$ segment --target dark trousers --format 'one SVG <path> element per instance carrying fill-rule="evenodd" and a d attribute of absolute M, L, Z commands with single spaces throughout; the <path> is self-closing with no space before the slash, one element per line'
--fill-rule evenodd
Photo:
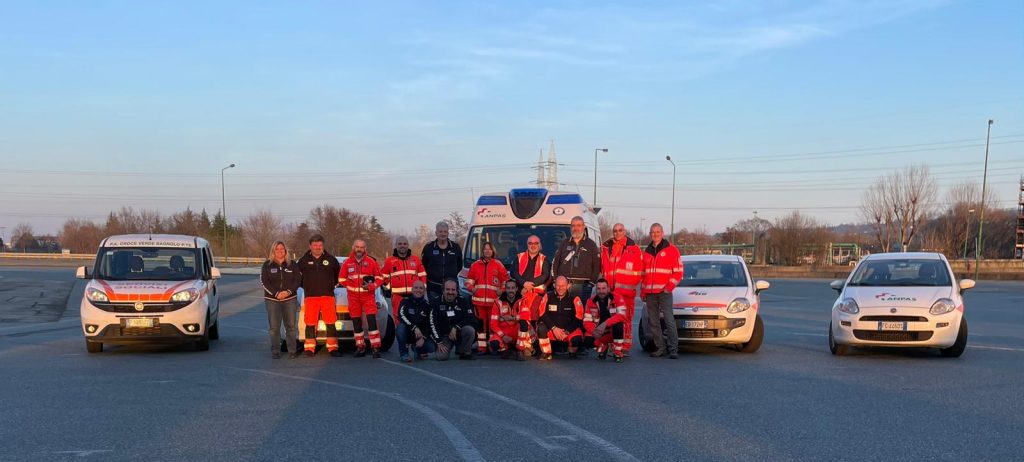
<path fill-rule="evenodd" d="M 298 305 L 296 297 L 286 301 L 268 300 L 264 299 L 268 316 L 270 343 L 272 351 L 279 351 L 281 342 L 280 331 L 283 323 L 286 333 L 287 349 L 289 353 L 295 353 L 297 345 L 297 323 Z"/>
<path fill-rule="evenodd" d="M 410 344 L 414 344 L 416 340 L 412 328 L 405 324 L 399 324 L 396 330 L 396 338 L 398 345 L 400 356 L 404 357 L 408 355 Z M 424 331 L 424 346 L 415 348 L 417 354 L 429 354 L 434 352 L 436 348 L 434 341 L 427 336 Z"/>

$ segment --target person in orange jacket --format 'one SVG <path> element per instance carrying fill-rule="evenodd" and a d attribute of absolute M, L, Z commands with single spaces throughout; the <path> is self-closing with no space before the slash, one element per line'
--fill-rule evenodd
<path fill-rule="evenodd" d="M 513 350 L 520 354 L 524 346 L 518 339 L 520 326 L 519 313 L 521 308 L 522 296 L 515 280 L 509 279 L 504 283 L 504 292 L 498 297 L 491 312 L 490 323 L 490 346 L 492 353 L 500 353 L 503 359 L 508 359 Z"/>
<path fill-rule="evenodd" d="M 375 259 L 366 254 L 366 243 L 358 238 L 352 245 L 352 252 L 341 266 L 338 279 L 340 285 L 344 286 L 347 292 L 349 311 L 352 319 L 356 348 L 356 357 L 362 357 L 366 355 L 365 337 L 369 337 L 373 358 L 380 358 L 381 338 L 376 319 L 377 309 L 375 298 L 375 291 L 382 284 L 383 280 L 380 269 Z M 366 318 L 366 329 L 364 329 L 363 320 L 364 314 Z"/>
<path fill-rule="evenodd" d="M 395 239 L 395 247 L 391 256 L 385 259 L 382 269 L 383 287 L 391 291 L 392 313 L 397 325 L 399 324 L 398 316 L 399 308 L 403 299 L 411 295 L 412 285 L 417 279 L 426 283 L 426 273 L 421 260 L 411 252 L 408 239 L 404 236 L 400 236 Z"/>
<path fill-rule="evenodd" d="M 595 347 L 598 353 L 597 358 L 601 360 L 605 359 L 610 348 L 611 349 L 616 362 L 621 362 L 623 357 L 624 337 L 624 327 L 627 323 L 625 302 L 622 296 L 612 291 L 608 282 L 600 278 L 595 285 L 595 295 L 587 301 L 583 318 L 584 330 L 584 344 L 588 347 Z"/>
<path fill-rule="evenodd" d="M 635 311 L 635 301 L 637 293 L 637 286 L 641 282 L 643 265 L 642 251 L 638 245 L 626 235 L 626 227 L 621 223 L 616 223 L 612 230 L 613 237 L 602 244 L 601 255 L 603 278 L 607 281 L 612 292 L 622 297 L 625 303 L 624 342 L 622 348 L 627 357 L 632 347 L 633 339 L 632 327 Z"/>
<path fill-rule="evenodd" d="M 481 328 L 477 333 L 477 345 L 478 353 L 486 353 L 488 340 L 490 336 L 490 324 L 491 312 L 505 282 L 510 276 L 502 263 L 495 259 L 495 250 L 491 242 L 484 242 L 481 248 L 481 258 L 472 264 L 467 274 L 465 282 L 466 289 L 470 292 L 474 310 L 479 318 Z"/>
<path fill-rule="evenodd" d="M 651 353 L 650 357 L 667 357 L 676 360 L 678 348 L 678 333 L 676 328 L 673 307 L 673 291 L 683 276 L 683 268 L 678 249 L 664 238 L 664 232 L 661 224 L 655 223 L 650 226 L 651 243 L 645 249 L 643 255 L 643 275 L 641 283 L 641 295 L 645 303 L 647 327 L 657 350 Z M 662 335 L 661 321 L 663 317 L 669 326 L 667 344 Z"/>

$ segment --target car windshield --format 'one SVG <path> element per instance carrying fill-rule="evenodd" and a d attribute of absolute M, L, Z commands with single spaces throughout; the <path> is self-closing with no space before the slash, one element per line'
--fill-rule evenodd
<path fill-rule="evenodd" d="M 466 243 L 465 254 L 465 268 L 480 258 L 481 245 L 485 242 L 491 242 L 495 249 L 497 258 L 507 267 L 511 266 L 517 254 L 521 252 L 527 251 L 527 239 L 532 235 L 537 235 L 541 241 L 542 253 L 551 258 L 559 246 L 571 233 L 569 225 L 550 225 L 519 224 L 515 225 L 491 225 L 475 226 L 470 229 Z"/>
<path fill-rule="evenodd" d="M 737 262 L 723 261 L 687 261 L 683 263 L 684 277 L 677 285 L 681 287 L 747 287 L 746 273 L 742 265 Z"/>
<path fill-rule="evenodd" d="M 157 280 L 162 281 L 195 279 L 197 272 L 197 249 L 144 247 L 136 248 L 118 248 L 104 248 L 100 250 L 96 271 L 97 278 L 104 280 Z"/>
<path fill-rule="evenodd" d="M 860 264 L 850 281 L 849 286 L 951 286 L 951 281 L 950 275 L 945 265 L 939 260 L 913 259 L 888 259 L 886 260 L 866 260 Z"/>

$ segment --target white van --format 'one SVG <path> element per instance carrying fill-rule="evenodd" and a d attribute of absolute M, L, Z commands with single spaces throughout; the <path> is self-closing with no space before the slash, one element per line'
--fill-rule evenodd
<path fill-rule="evenodd" d="M 199 237 L 179 235 L 137 234 L 112 236 L 101 241 L 92 273 L 85 265 L 77 269 L 76 277 L 89 280 L 80 306 L 81 322 L 88 353 L 102 352 L 104 344 L 193 342 L 199 351 L 209 350 L 209 341 L 219 338 L 218 320 L 219 299 L 216 281 L 221 274 L 214 264 L 210 243 Z"/>

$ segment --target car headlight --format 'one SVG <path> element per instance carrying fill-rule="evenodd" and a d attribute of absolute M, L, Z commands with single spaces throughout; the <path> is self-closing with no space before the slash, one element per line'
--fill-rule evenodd
<path fill-rule="evenodd" d="M 109 302 L 109 298 L 107 296 L 104 292 L 94 288 L 89 288 L 86 293 L 86 297 L 91 301 L 98 302 Z"/>
<path fill-rule="evenodd" d="M 199 291 L 193 288 L 189 288 L 178 292 L 172 295 L 171 300 L 173 302 L 190 302 L 196 299 L 199 295 Z"/>
<path fill-rule="evenodd" d="M 751 306 L 750 301 L 743 297 L 734 299 L 728 306 L 727 311 L 730 313 L 739 313 L 748 310 Z"/>
<path fill-rule="evenodd" d="M 859 313 L 859 307 L 855 300 L 851 298 L 845 298 L 837 305 L 837 309 L 842 312 L 850 314 L 855 314 Z"/>
<path fill-rule="evenodd" d="M 956 305 L 951 299 L 943 298 L 938 300 L 934 303 L 930 309 L 930 314 L 935 315 L 939 315 L 948 313 L 956 309 Z"/>

